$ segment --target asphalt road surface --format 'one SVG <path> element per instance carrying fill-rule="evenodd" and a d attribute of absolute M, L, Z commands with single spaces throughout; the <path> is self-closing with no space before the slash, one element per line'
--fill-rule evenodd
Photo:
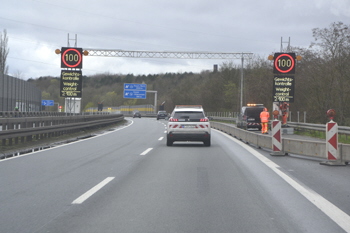
<path fill-rule="evenodd" d="M 10 159 L 0 161 L 0 232 L 9 233 L 73 233 L 132 233 L 182 233 L 200 233 L 257 232 L 261 233 L 302 232 L 350 232 L 350 166 L 334 167 L 320 165 L 318 160 L 301 158 L 297 156 L 271 157 L 268 151 L 252 147 L 218 131 L 212 129 L 212 146 L 207 148 L 200 142 L 175 142 L 172 147 L 167 147 L 165 140 L 166 121 L 146 118 L 136 119 L 129 118 L 130 124 L 96 137 Z"/>

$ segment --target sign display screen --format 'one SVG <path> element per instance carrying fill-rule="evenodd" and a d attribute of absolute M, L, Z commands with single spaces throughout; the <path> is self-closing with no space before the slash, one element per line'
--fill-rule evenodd
<path fill-rule="evenodd" d="M 60 92 L 60 96 L 63 97 L 68 97 L 66 98 L 72 97 L 81 98 L 82 96 L 82 72 L 80 71 L 62 70 L 61 73 Z"/>
<path fill-rule="evenodd" d="M 273 85 L 273 101 L 276 102 L 290 102 L 290 103 L 294 102 L 294 93 L 295 81 L 294 76 L 274 76 Z"/>

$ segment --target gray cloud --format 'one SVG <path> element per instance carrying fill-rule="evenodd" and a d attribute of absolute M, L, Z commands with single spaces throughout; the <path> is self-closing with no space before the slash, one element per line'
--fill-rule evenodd
<path fill-rule="evenodd" d="M 307 47 L 313 41 L 312 34 L 312 28 L 324 28 L 337 21 L 348 23 L 350 16 L 350 2 L 346 0 L 295 0 L 291 1 L 283 0 L 247 0 L 243 1 L 213 0 L 173 1 L 135 0 L 125 1 L 103 0 L 99 1 L 83 0 L 63 0 L 54 2 L 41 0 L 13 0 L 2 2 L 0 12 L 0 30 L 6 29 L 8 34 L 10 51 L 8 59 L 9 73 L 13 75 L 20 73 L 24 79 L 49 75 L 60 76 L 60 57 L 54 53 L 55 49 L 67 46 L 68 33 L 71 39 L 78 35 L 78 47 L 112 49 L 164 51 L 201 51 L 224 52 L 252 52 L 261 56 L 265 56 L 279 51 L 281 36 L 285 41 L 290 37 L 292 46 Z M 219 64 L 225 61 L 199 60 L 145 59 L 84 57 L 83 74 L 87 75 L 104 72 L 141 74 L 190 71 L 197 72 L 207 69 L 212 69 L 213 64 Z M 75 42 L 70 40 L 71 46 Z"/>

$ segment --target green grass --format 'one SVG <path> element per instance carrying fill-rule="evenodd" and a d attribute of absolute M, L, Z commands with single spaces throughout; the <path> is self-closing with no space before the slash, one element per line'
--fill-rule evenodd
<path fill-rule="evenodd" d="M 295 129 L 294 132 L 294 134 L 305 136 L 306 136 L 323 139 L 326 140 L 326 133 L 322 131 L 309 130 Z M 350 144 L 350 138 L 348 135 L 342 134 L 338 134 L 338 143 L 349 144 Z"/>

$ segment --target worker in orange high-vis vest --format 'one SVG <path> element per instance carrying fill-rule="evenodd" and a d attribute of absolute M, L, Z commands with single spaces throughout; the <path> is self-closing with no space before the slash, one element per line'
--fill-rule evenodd
<path fill-rule="evenodd" d="M 262 129 L 262 134 L 267 134 L 268 132 L 268 124 L 270 116 L 268 110 L 267 112 L 267 108 L 264 108 L 262 112 L 260 114 L 261 124 L 262 126 L 261 131 Z"/>

